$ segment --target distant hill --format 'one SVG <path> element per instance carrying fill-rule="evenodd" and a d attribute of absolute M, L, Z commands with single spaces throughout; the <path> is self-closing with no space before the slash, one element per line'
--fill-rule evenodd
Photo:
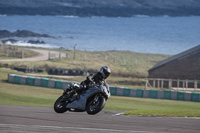
<path fill-rule="evenodd" d="M 175 16 L 189 16 L 193 15 L 200 16 L 200 0 L 0 0 L 0 14 L 15 15 L 64 15 L 85 17 L 96 16 L 119 17 L 130 17 L 136 15 L 160 16 L 162 15 Z"/>

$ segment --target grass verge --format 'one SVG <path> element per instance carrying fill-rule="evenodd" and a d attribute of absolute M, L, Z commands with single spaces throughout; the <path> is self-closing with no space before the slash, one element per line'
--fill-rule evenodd
<path fill-rule="evenodd" d="M 180 117 L 200 117 L 200 113 L 199 111 L 200 107 L 200 103 L 192 102 L 181 101 L 167 100 L 152 99 L 144 98 L 123 97 L 121 97 L 115 96 L 110 99 L 105 109 L 113 110 L 117 110 L 126 111 L 125 115 L 132 115 L 151 116 L 161 116 Z"/>

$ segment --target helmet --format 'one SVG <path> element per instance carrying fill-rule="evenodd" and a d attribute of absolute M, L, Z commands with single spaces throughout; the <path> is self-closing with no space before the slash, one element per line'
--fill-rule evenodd
<path fill-rule="evenodd" d="M 99 72 L 101 73 L 101 74 L 103 78 L 104 79 L 105 79 L 110 75 L 111 71 L 109 67 L 105 66 L 101 67 L 101 68 Z"/>

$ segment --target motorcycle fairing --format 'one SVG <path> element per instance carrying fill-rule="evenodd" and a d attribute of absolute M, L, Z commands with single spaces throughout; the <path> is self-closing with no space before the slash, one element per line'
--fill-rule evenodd
<path fill-rule="evenodd" d="M 95 87 L 97 86 L 90 88 L 84 92 L 84 93 L 79 96 L 78 96 L 77 100 L 76 100 L 71 103 L 67 104 L 66 108 L 71 108 L 76 109 L 85 110 L 87 101 L 88 99 L 89 98 L 95 94 L 99 93 L 103 93 L 101 92 L 105 93 L 107 90 L 108 89 L 104 86 L 102 85 L 98 87 Z"/>

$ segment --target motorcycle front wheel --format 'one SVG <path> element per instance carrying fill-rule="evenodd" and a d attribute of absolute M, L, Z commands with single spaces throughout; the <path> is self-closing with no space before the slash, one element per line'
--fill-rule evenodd
<path fill-rule="evenodd" d="M 64 99 L 64 96 L 63 95 L 59 97 L 54 104 L 54 111 L 57 113 L 63 113 L 67 111 L 68 109 L 66 107 L 67 103 Z"/>
<path fill-rule="evenodd" d="M 89 102 L 86 107 L 86 110 L 89 115 L 93 115 L 98 113 L 103 109 L 105 105 L 105 101 L 106 101 L 104 96 L 100 95 L 102 94 L 98 94 L 92 98 Z"/>

